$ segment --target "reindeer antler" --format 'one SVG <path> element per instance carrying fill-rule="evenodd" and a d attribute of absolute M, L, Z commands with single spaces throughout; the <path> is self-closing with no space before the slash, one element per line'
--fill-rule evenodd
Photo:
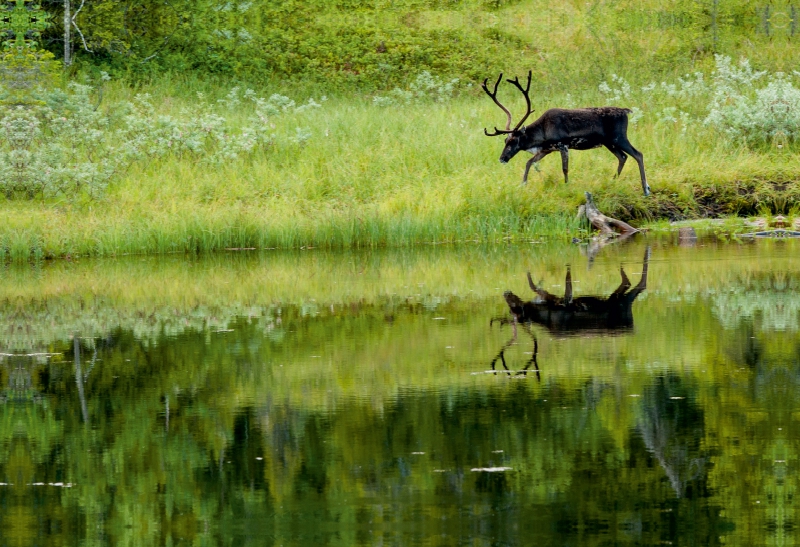
<path fill-rule="evenodd" d="M 523 89 L 519 81 L 518 77 L 513 78 L 515 80 L 507 79 L 508 82 L 514 85 L 522 92 L 527 104 L 527 112 L 516 126 L 514 129 L 515 130 L 519 129 L 527 118 L 534 110 L 531 109 L 531 102 L 529 96 L 529 92 L 531 83 L 532 75 L 532 71 L 529 70 L 526 87 Z M 509 119 L 510 122 L 510 116 Z"/>
<path fill-rule="evenodd" d="M 482 85 L 483 90 L 489 95 L 496 104 L 504 111 L 507 116 L 507 121 L 506 130 L 503 131 L 499 130 L 495 127 L 495 133 L 490 134 L 485 127 L 484 131 L 486 136 L 495 136 L 503 134 L 511 133 L 512 116 L 509 110 L 501 104 L 497 98 L 497 92 L 499 84 L 502 79 L 503 75 L 501 72 L 494 86 L 494 91 L 490 92 L 487 84 L 488 78 L 485 79 Z"/>
<path fill-rule="evenodd" d="M 527 104 L 527 109 L 526 113 L 515 127 L 511 130 L 512 116 L 509 110 L 501 104 L 497 98 L 497 91 L 499 84 L 502 79 L 502 72 L 494 86 L 494 91 L 490 92 L 487 84 L 488 78 L 483 81 L 482 88 L 492 99 L 507 115 L 507 124 L 505 130 L 498 130 L 495 126 L 494 133 L 490 133 L 484 128 L 484 133 L 488 136 L 495 136 L 503 134 L 508 134 L 519 129 L 530 114 L 535 111 L 531 107 L 531 103 L 529 93 L 533 71 L 529 71 L 527 80 L 527 84 L 524 89 L 516 76 L 513 80 L 507 79 L 508 82 L 516 86 L 522 92 Z"/>

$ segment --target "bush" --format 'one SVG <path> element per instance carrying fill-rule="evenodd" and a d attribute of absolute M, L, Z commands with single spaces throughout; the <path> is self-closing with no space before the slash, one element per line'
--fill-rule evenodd
<path fill-rule="evenodd" d="M 787 75 L 781 72 L 772 75 L 754 71 L 746 60 L 742 60 L 738 67 L 734 67 L 730 59 L 722 56 L 717 56 L 717 64 L 714 77 L 714 94 L 705 123 L 723 131 L 732 138 L 743 140 L 750 144 L 760 145 L 774 143 L 780 145 L 787 141 L 796 141 L 800 136 L 800 90 L 794 86 Z M 758 83 L 765 80 L 767 85 L 758 88 Z"/>
<path fill-rule="evenodd" d="M 720 131 L 733 141 L 740 141 L 750 146 L 782 145 L 800 139 L 800 91 L 791 81 L 792 76 L 779 72 L 771 74 L 765 71 L 756 71 L 745 58 L 735 65 L 729 57 L 717 54 L 710 84 L 701 72 L 688 74 L 674 82 L 652 83 L 637 89 L 620 76 L 612 75 L 611 82 L 602 82 L 598 87 L 609 102 L 632 107 L 631 122 L 635 123 L 642 118 L 648 118 L 657 125 L 672 125 L 684 132 L 691 126 L 708 126 Z M 795 72 L 793 76 L 800 76 L 800 72 Z"/>
<path fill-rule="evenodd" d="M 107 121 L 91 104 L 88 87 L 72 84 L 69 93 L 59 91 L 48 94 L 43 105 L 27 105 L 4 106 L 0 112 L 0 127 L 6 138 L 0 142 L 0 190 L 9 198 L 21 195 L 30 198 L 39 195 L 46 197 L 59 194 L 72 195 L 85 191 L 90 196 L 97 196 L 123 162 L 116 161 L 114 150 L 104 144 Z"/>
<path fill-rule="evenodd" d="M 396 88 L 389 93 L 388 96 L 375 96 L 372 103 L 378 106 L 387 106 L 402 103 L 408 104 L 412 102 L 428 101 L 441 102 L 445 102 L 453 98 L 458 88 L 459 81 L 458 77 L 447 82 L 435 77 L 429 71 L 423 71 L 406 89 Z"/>
<path fill-rule="evenodd" d="M 81 196 L 92 198 L 101 195 L 110 181 L 133 162 L 172 156 L 179 157 L 190 156 L 197 161 L 219 164 L 239 159 L 273 144 L 276 139 L 274 119 L 322 107 L 313 99 L 300 106 L 286 96 L 274 94 L 268 98 L 259 97 L 250 89 L 242 95 L 236 87 L 221 101 L 210 103 L 200 94 L 191 110 L 183 109 L 176 115 L 160 114 L 147 94 L 137 95 L 132 101 L 112 106 L 103 112 L 92 98 L 93 88 L 71 82 L 66 90 L 59 89 L 41 92 L 39 104 L 0 106 L 0 129 L 6 138 L 0 140 L 0 190 L 7 198 L 40 196 L 46 198 L 62 196 L 73 200 Z M 285 138 L 286 142 L 299 146 L 313 136 L 307 129 L 296 127 L 293 133 Z M 240 111 L 241 102 L 248 103 L 249 113 L 243 123 L 234 124 L 231 113 Z"/>

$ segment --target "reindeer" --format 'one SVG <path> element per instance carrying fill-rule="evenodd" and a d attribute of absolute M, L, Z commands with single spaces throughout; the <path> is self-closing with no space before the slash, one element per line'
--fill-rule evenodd
<path fill-rule="evenodd" d="M 559 151 L 562 159 L 562 168 L 566 184 L 568 180 L 568 149 L 585 150 L 604 146 L 610 150 L 619 161 L 617 178 L 621 172 L 629 154 L 638 163 L 644 196 L 650 195 L 650 188 L 647 182 L 642 154 L 632 146 L 627 137 L 628 115 L 630 109 L 607 106 L 603 107 L 572 109 L 549 109 L 531 124 L 523 127 L 524 122 L 532 112 L 529 94 L 532 72 L 528 73 L 527 86 L 523 88 L 517 77 L 506 80 L 522 92 L 527 104 L 527 112 L 512 130 L 512 114 L 497 100 L 497 91 L 503 75 L 499 76 L 492 93 L 488 87 L 488 78 L 483 81 L 482 88 L 503 111 L 507 117 L 506 130 L 495 129 L 493 134 L 484 129 L 486 136 L 507 135 L 500 162 L 507 163 L 522 149 L 534 155 L 526 164 L 522 184 L 526 184 L 531 166 L 552 152 Z"/>
<path fill-rule="evenodd" d="M 611 335 L 624 332 L 630 332 L 633 328 L 632 306 L 638 295 L 646 289 L 650 251 L 649 246 L 645 252 L 640 282 L 631 289 L 631 283 L 624 270 L 620 267 L 621 282 L 617 289 L 606 298 L 594 296 L 573 297 L 571 270 L 567 268 L 565 283 L 565 292 L 563 297 L 556 296 L 535 285 L 530 274 L 527 274 L 528 284 L 538 297 L 527 303 L 510 291 L 504 292 L 504 297 L 511 313 L 509 317 L 494 318 L 490 320 L 490 328 L 496 320 L 502 325 L 513 324 L 513 335 L 501 348 L 490 364 L 492 370 L 496 370 L 496 364 L 499 360 L 510 376 L 512 371 L 508 368 L 505 357 L 506 350 L 517 343 L 517 324 L 521 326 L 533 340 L 533 351 L 524 368 L 516 372 L 516 376 L 525 376 L 532 366 L 537 379 L 541 379 L 538 361 L 538 339 L 530 327 L 535 323 L 543 326 L 552 333 L 580 335 Z"/>
<path fill-rule="evenodd" d="M 508 290 L 503 294 L 512 316 L 512 321 L 522 323 L 536 323 L 544 326 L 550 331 L 556 333 L 591 333 L 609 334 L 633 330 L 632 306 L 638 295 L 646 289 L 650 251 L 649 246 L 645 251 L 640 282 L 631 289 L 631 283 L 624 270 L 620 267 L 621 283 L 608 297 L 587 296 L 573 297 L 571 270 L 567 268 L 565 283 L 565 292 L 563 297 L 558 297 L 535 285 L 530 274 L 527 274 L 528 284 L 538 297 L 534 300 L 526 302 Z"/>

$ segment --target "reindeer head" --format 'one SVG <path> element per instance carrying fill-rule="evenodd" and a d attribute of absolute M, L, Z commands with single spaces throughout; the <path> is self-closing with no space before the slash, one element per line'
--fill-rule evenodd
<path fill-rule="evenodd" d="M 509 110 L 501 104 L 497 98 L 497 90 L 503 76 L 501 72 L 494 86 L 494 91 L 490 92 L 487 84 L 488 78 L 484 80 L 482 87 L 487 94 L 505 113 L 507 117 L 507 124 L 505 130 L 499 130 L 495 127 L 494 133 L 489 133 L 485 128 L 484 131 L 487 136 L 507 135 L 504 148 L 500 158 L 501 163 L 506 163 L 512 159 L 523 147 L 522 142 L 523 142 L 524 130 L 523 123 L 532 112 L 529 91 L 531 83 L 532 71 L 529 71 L 526 87 L 524 89 L 516 76 L 514 80 L 508 79 L 507 81 L 515 86 L 522 92 L 527 104 L 527 112 L 516 125 L 512 130 L 511 128 L 512 120 L 512 116 Z"/>
<path fill-rule="evenodd" d="M 523 149 L 521 144 L 524 131 L 516 128 L 513 132 L 509 133 L 505 140 L 505 145 L 500 157 L 500 162 L 505 164 L 509 162 L 515 155 Z"/>

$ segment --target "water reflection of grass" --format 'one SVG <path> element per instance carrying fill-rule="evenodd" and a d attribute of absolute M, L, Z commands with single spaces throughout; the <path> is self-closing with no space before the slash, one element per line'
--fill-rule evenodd
<path fill-rule="evenodd" d="M 279 253 L 198 260 L 132 258 L 4 269 L 0 293 L 3 345 L 14 342 L 9 326 L 19 321 L 64 358 L 30 364 L 29 383 L 53 409 L 3 405 L 0 451 L 7 473 L 76 484 L 57 499 L 66 513 L 87 504 L 104 509 L 86 514 L 86 527 L 118 538 L 147 536 L 154 522 L 171 526 L 189 539 L 237 528 L 246 514 L 278 537 L 295 537 L 289 522 L 313 518 L 315 531 L 334 522 L 350 530 L 366 518 L 388 527 L 417 522 L 440 534 L 467 512 L 471 523 L 518 515 L 532 537 L 580 515 L 600 521 L 615 518 L 667 526 L 674 515 L 699 527 L 672 533 L 706 534 L 763 537 L 763 519 L 789 519 L 793 513 L 784 506 L 774 460 L 796 461 L 796 446 L 775 432 L 791 423 L 783 411 L 795 406 L 786 348 L 796 348 L 798 332 L 760 332 L 751 321 L 722 325 L 710 302 L 732 286 L 768 288 L 774 272 L 795 272 L 794 243 L 733 244 L 693 249 L 670 247 L 654 241 L 648 289 L 634 305 L 635 333 L 616 337 L 559 339 L 539 330 L 542 381 L 478 374 L 510 335 L 510 328 L 489 328 L 488 318 L 504 311 L 502 289 L 526 293 L 525 269 L 556 293 L 569 261 L 578 294 L 605 294 L 619 283 L 619 263 L 636 280 L 644 251 L 642 245 L 607 247 L 589 270 L 577 246 L 518 246 L 363 253 Z M 82 346 L 84 365 L 98 358 L 86 380 L 87 424 L 82 422 L 73 373 L 71 328 L 88 335 L 112 335 Z M 616 533 L 655 543 L 656 528 L 632 532 L 624 522 Z M 530 349 L 523 338 L 508 354 L 509 364 L 524 362 Z M 511 466 L 513 472 L 500 476 L 471 473 L 473 467 Z M 173 318 L 207 318 L 175 331 L 165 328 Z M 601 543 L 606 531 L 581 531 L 586 544 Z M 241 317 L 250 308 L 263 314 L 254 322 Z M 10 361 L 1 362 L 0 381 L 6 382 Z M 756 500 L 762 500 L 763 513 L 752 512 Z M 175 512 L 160 512 L 165 498 Z M 494 502 L 505 504 L 502 512 L 488 509 Z M 502 527 L 513 540 L 518 528 Z M 733 532 L 720 519 L 738 523 Z M 396 507 L 386 512 L 378 499 Z"/>
<path fill-rule="evenodd" d="M 172 257 L 125 257 L 109 260 L 89 260 L 42 262 L 32 266 L 14 266 L 1 269 L 0 301 L 26 302 L 47 299 L 108 299 L 120 308 L 166 304 L 183 309 L 198 305 L 298 304 L 315 301 L 320 305 L 371 302 L 381 297 L 423 295 L 469 295 L 477 297 L 500 296 L 505 288 L 527 295 L 526 271 L 555 293 L 564 280 L 565 264 L 572 264 L 577 292 L 601 294 L 618 285 L 620 264 L 625 267 L 628 274 L 639 275 L 645 245 L 651 245 L 654 273 L 646 294 L 661 292 L 676 300 L 699 292 L 744 284 L 769 285 L 773 278 L 785 285 L 793 279 L 796 240 L 727 242 L 703 239 L 694 247 L 675 247 L 669 237 L 637 236 L 633 243 L 606 246 L 590 263 L 585 255 L 585 246 L 545 243 L 493 246 L 468 244 L 453 246 L 425 246 L 413 249 L 335 252 L 323 250 L 224 253 L 202 258 Z"/>
<path fill-rule="evenodd" d="M 527 245 L 498 248 L 467 247 L 405 252 L 328 253 L 319 251 L 221 257 L 198 260 L 172 259 L 126 259 L 80 263 L 51 263 L 39 268 L 12 268 L 5 270 L 1 291 L 3 347 L 22 352 L 67 343 L 74 332 L 88 340 L 119 329 L 129 330 L 146 344 L 157 343 L 187 331 L 206 331 L 211 338 L 234 339 L 238 334 L 219 332 L 234 327 L 267 334 L 259 361 L 273 351 L 290 360 L 301 358 L 310 366 L 290 372 L 298 378 L 325 370 L 332 376 L 341 363 L 375 360 L 376 365 L 392 363 L 392 355 L 406 352 L 403 337 L 393 338 L 392 329 L 413 333 L 420 356 L 438 354 L 444 362 L 474 363 L 471 371 L 482 371 L 509 333 L 488 327 L 488 318 L 507 312 L 501 293 L 508 288 L 527 298 L 530 293 L 524 275 L 527 270 L 551 292 L 563 291 L 565 264 L 572 263 L 576 295 L 606 294 L 618 285 L 620 263 L 634 280 L 641 268 L 642 245 L 607 247 L 589 270 L 578 246 Z M 781 272 L 793 272 L 792 243 L 729 244 L 691 249 L 667 246 L 654 240 L 648 287 L 634 307 L 637 334 L 677 328 L 671 337 L 655 336 L 665 355 L 682 355 L 684 346 L 695 348 L 688 353 L 702 355 L 701 347 L 715 348 L 704 333 L 721 325 L 734 329 L 760 309 L 769 315 L 772 305 L 795 299 L 793 292 L 783 291 L 764 302 L 747 299 L 749 307 L 735 319 L 728 308 L 741 309 L 742 291 Z M 573 345 L 554 342 L 547 349 L 547 359 L 561 363 L 565 374 L 585 377 L 591 369 L 588 357 L 575 360 L 562 352 Z M 669 359 L 650 359 L 640 345 L 632 344 L 631 364 L 671 368 L 677 364 Z M 458 327 L 451 342 L 440 338 L 439 315 Z M 333 345 L 338 353 L 312 365 L 310 356 L 323 354 L 331 338 L 341 340 Z M 580 346 L 585 357 L 602 346 L 589 339 Z M 372 389 L 352 378 L 355 393 Z M 348 327 L 344 332 L 332 327 L 339 321 Z M 388 339 L 374 338 L 374 332 L 384 332 Z M 346 343 L 348 339 L 363 341 L 353 345 Z M 628 347 L 624 336 L 617 343 Z"/>
<path fill-rule="evenodd" d="M 390 398 L 412 385 L 473 385 L 487 380 L 469 374 L 483 371 L 510 334 L 510 329 L 489 328 L 487 319 L 506 312 L 501 292 L 509 288 L 528 295 L 524 274 L 528 268 L 555 293 L 563 283 L 564 263 L 572 263 L 576 294 L 605 294 L 618 283 L 620 262 L 634 279 L 639 270 L 643 247 L 609 247 L 588 271 L 577 247 L 512 246 L 503 248 L 432 249 L 422 252 L 328 254 L 323 252 L 283 253 L 190 261 L 179 259 L 124 259 L 82 264 L 54 263 L 37 270 L 12 268 L 4 272 L 2 347 L 17 351 L 63 347 L 67 351 L 71 335 L 79 333 L 86 347 L 118 330 L 129 331 L 146 345 L 161 345 L 184 333 L 203 331 L 220 360 L 243 359 L 256 365 L 257 386 L 272 377 L 276 383 L 273 394 L 315 406 L 343 397 Z M 707 355 L 721 355 L 721 364 L 729 362 L 723 339 L 707 335 L 718 330 L 721 320 L 709 306 L 742 282 L 772 271 L 791 271 L 791 258 L 770 251 L 774 246 L 766 242 L 757 246 L 728 245 L 718 249 L 685 249 L 655 245 L 648 288 L 634 307 L 636 338 L 585 339 L 560 342 L 544 333 L 540 358 L 546 378 L 613 377 L 617 370 L 641 369 L 653 372 L 698 368 Z M 525 363 L 525 339 L 508 356 L 510 363 Z M 249 379 L 234 389 L 247 398 L 255 396 Z M 642 337 L 653 341 L 643 346 Z"/>

